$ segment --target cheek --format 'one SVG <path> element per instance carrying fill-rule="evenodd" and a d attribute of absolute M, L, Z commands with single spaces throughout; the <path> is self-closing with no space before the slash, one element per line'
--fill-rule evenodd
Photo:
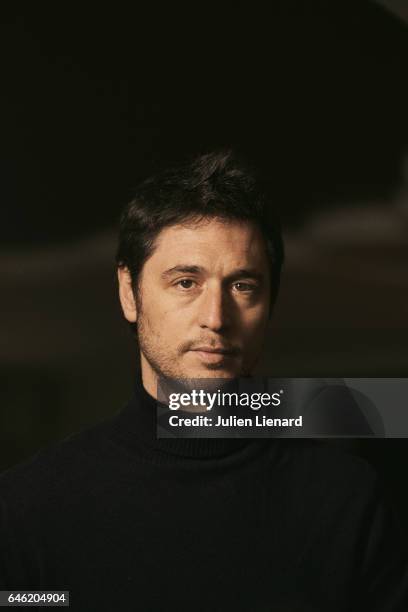
<path fill-rule="evenodd" d="M 251 350 L 258 350 L 265 336 L 265 326 L 256 325 L 258 326 L 248 329 L 248 333 L 246 335 L 246 343 L 247 347 Z"/>
<path fill-rule="evenodd" d="M 159 291 L 149 288 L 143 298 L 143 310 L 146 316 L 147 315 L 149 320 L 153 321 L 159 324 L 167 314 L 169 309 L 166 302 L 163 298 L 163 294 Z"/>
<path fill-rule="evenodd" d="M 179 308 L 175 308 L 166 303 L 162 296 L 158 295 L 156 298 L 152 296 L 148 303 L 146 303 L 145 313 L 148 313 L 147 320 L 150 329 L 158 336 L 162 339 L 166 338 L 169 342 L 173 338 L 179 341 L 182 336 L 181 331 L 185 326 L 187 318 L 185 314 L 181 312 Z"/>
<path fill-rule="evenodd" d="M 268 320 L 268 313 L 264 305 L 249 310 L 244 316 L 243 319 L 243 325 L 252 333 L 256 333 L 260 331 L 264 330 Z"/>

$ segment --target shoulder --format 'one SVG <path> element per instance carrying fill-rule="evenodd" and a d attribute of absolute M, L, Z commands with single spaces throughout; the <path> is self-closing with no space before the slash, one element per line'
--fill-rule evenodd
<path fill-rule="evenodd" d="M 343 498 L 351 499 L 363 496 L 370 496 L 381 491 L 381 482 L 375 469 L 364 459 L 349 451 L 335 446 L 327 442 L 311 440 L 288 440 L 284 446 L 284 457 L 287 475 L 292 478 L 297 490 L 308 497 L 315 496 L 320 498 L 325 497 L 326 501 Z"/>
<path fill-rule="evenodd" d="M 285 498 L 290 508 L 294 509 L 303 527 L 310 535 L 310 542 L 320 541 L 321 538 L 335 538 L 337 534 L 357 540 L 364 534 L 377 533 L 389 533 L 391 539 L 395 539 L 395 534 L 401 532 L 401 525 L 397 525 L 394 505 L 387 487 L 377 472 L 367 461 L 350 451 L 341 449 L 326 443 L 314 443 L 305 439 L 301 444 L 293 445 L 287 444 L 284 476 Z"/>
<path fill-rule="evenodd" d="M 6 470 L 0 474 L 0 502 L 16 502 L 21 508 L 26 504 L 35 504 L 40 500 L 58 497 L 60 491 L 80 487 L 82 482 L 89 481 L 92 475 L 100 471 L 102 457 L 106 459 L 111 447 L 106 432 L 110 426 L 112 419 L 108 419 L 102 422 L 75 433 L 40 450 L 28 459 Z"/>
<path fill-rule="evenodd" d="M 349 479 L 359 481 L 374 478 L 376 473 L 373 467 L 364 459 L 356 454 L 351 450 L 335 445 L 329 440 L 306 440 L 295 449 L 294 456 L 304 471 L 311 471 L 326 474 L 332 478 L 339 479 L 343 479 L 346 475 Z"/>

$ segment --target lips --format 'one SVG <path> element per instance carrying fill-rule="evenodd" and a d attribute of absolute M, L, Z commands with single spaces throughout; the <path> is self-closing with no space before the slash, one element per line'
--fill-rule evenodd
<path fill-rule="evenodd" d="M 237 352 L 237 350 L 225 348 L 226 347 L 217 347 L 207 346 L 203 345 L 190 350 L 191 352 L 196 355 L 201 362 L 209 365 L 213 363 L 213 366 L 218 365 L 225 363 L 228 359 L 234 356 Z"/>
<path fill-rule="evenodd" d="M 210 353 L 225 355 L 232 354 L 234 351 L 231 349 L 224 348 L 222 347 L 218 347 L 201 346 L 190 350 L 199 352 Z"/>

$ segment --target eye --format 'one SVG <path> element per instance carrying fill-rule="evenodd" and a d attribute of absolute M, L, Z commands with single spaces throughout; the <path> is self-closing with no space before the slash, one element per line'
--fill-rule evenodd
<path fill-rule="evenodd" d="M 192 288 L 195 282 L 191 279 L 185 278 L 187 279 L 182 279 L 176 282 L 175 285 L 176 286 L 182 289 L 183 289 L 187 290 Z"/>
<path fill-rule="evenodd" d="M 255 285 L 248 283 L 241 282 L 237 282 L 233 285 L 237 290 L 237 291 L 242 293 L 251 292 L 255 291 L 257 287 Z"/>

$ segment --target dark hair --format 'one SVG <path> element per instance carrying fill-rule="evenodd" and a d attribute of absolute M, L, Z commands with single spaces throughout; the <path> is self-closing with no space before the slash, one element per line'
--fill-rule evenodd
<path fill-rule="evenodd" d="M 208 218 L 218 218 L 224 220 L 246 220 L 254 222 L 260 229 L 265 237 L 271 272 L 271 308 L 278 294 L 281 267 L 283 262 L 283 244 L 279 220 L 266 197 L 260 181 L 252 171 L 229 150 L 202 155 L 191 162 L 158 174 L 144 181 L 137 189 L 134 197 L 124 209 L 120 220 L 119 243 L 116 258 L 118 267 L 127 267 L 131 275 L 133 288 L 136 295 L 138 290 L 138 279 L 144 263 L 153 252 L 155 240 L 160 232 L 166 227 L 188 221 L 198 221 Z"/>

